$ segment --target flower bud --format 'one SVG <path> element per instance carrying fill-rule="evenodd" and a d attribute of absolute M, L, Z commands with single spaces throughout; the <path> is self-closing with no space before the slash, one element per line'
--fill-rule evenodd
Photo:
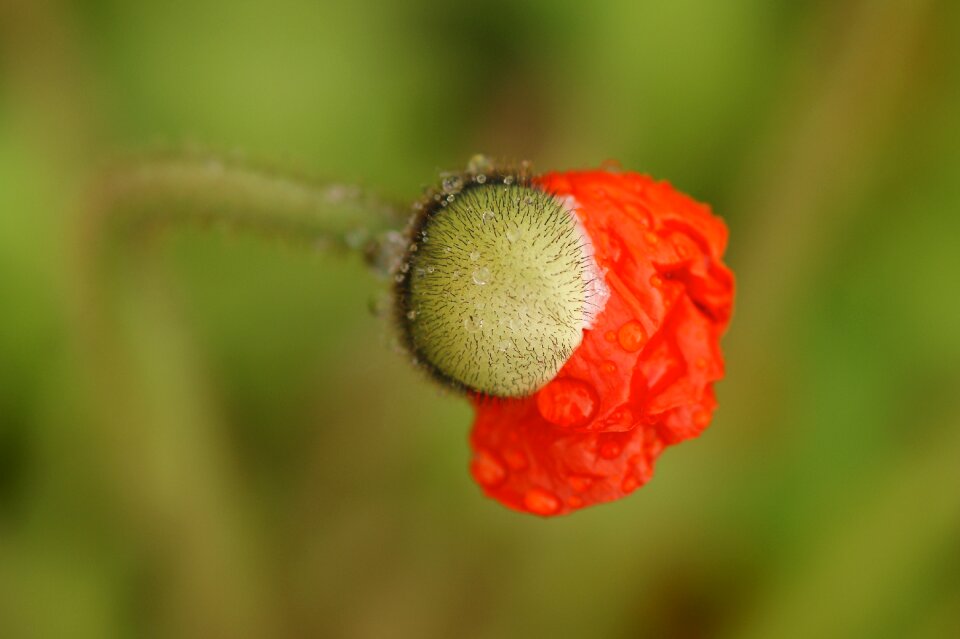
<path fill-rule="evenodd" d="M 589 241 L 570 202 L 531 186 L 521 170 L 486 172 L 492 165 L 474 160 L 474 172 L 444 175 L 440 188 L 427 193 L 409 230 L 409 245 L 396 277 L 396 309 L 404 340 L 418 362 L 446 384 L 482 395 L 506 398 L 530 395 L 552 379 L 582 341 L 584 329 L 589 328 L 606 300 L 606 290 Z"/>

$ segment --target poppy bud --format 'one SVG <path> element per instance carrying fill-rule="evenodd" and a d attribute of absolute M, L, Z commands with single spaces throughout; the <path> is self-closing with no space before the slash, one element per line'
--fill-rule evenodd
<path fill-rule="evenodd" d="M 721 260 L 727 237 L 726 227 L 706 206 L 647 176 L 627 172 L 587 171 L 530 176 L 528 167 L 496 170 L 489 166 L 446 178 L 441 188 L 428 192 L 411 227 L 409 248 L 397 275 L 397 311 L 406 344 L 428 371 L 447 383 L 468 392 L 477 413 L 470 441 L 475 452 L 470 471 L 486 493 L 512 508 L 547 517 L 625 496 L 647 481 L 662 448 L 699 434 L 709 423 L 716 403 L 712 384 L 724 375 L 719 340 L 730 319 L 734 277 Z"/>

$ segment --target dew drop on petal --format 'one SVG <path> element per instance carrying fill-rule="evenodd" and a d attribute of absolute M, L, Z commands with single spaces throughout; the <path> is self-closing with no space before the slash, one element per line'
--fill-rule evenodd
<path fill-rule="evenodd" d="M 524 470 L 528 465 L 528 461 L 526 456 L 522 451 L 517 448 L 510 447 L 503 451 L 503 459 L 510 468 L 516 471 Z"/>
<path fill-rule="evenodd" d="M 482 212 L 481 219 L 485 225 L 494 221 L 496 216 L 494 212 L 490 210 Z"/>
<path fill-rule="evenodd" d="M 596 412 L 599 401 L 595 390 L 586 382 L 571 378 L 560 378 L 551 382 L 537 393 L 537 407 L 542 417 L 547 421 L 555 425 L 563 427 L 579 427 L 587 424 Z"/>
<path fill-rule="evenodd" d="M 507 471 L 503 466 L 492 454 L 485 450 L 480 450 L 475 456 L 471 464 L 471 471 L 476 480 L 483 486 L 494 486 L 499 484 L 507 477 Z"/>
<path fill-rule="evenodd" d="M 646 334 L 641 324 L 635 320 L 631 320 L 624 324 L 619 330 L 617 335 L 617 339 L 621 347 L 628 352 L 634 352 L 640 349 L 644 344 L 646 340 Z"/>
<path fill-rule="evenodd" d="M 555 495 L 541 488 L 534 488 L 527 491 L 524 497 L 523 503 L 525 508 L 533 513 L 541 515 L 551 515 L 556 513 L 560 508 L 560 501 Z"/>
<path fill-rule="evenodd" d="M 615 410 L 603 421 L 602 426 L 605 430 L 615 430 L 619 431 L 630 430 L 634 425 L 635 421 L 633 413 L 628 406 L 621 406 Z"/>
<path fill-rule="evenodd" d="M 622 453 L 622 447 L 618 441 L 609 440 L 600 445 L 599 452 L 600 456 L 606 459 L 615 459 Z"/>
<path fill-rule="evenodd" d="M 478 261 L 480 258 L 480 253 L 477 251 L 472 251 L 469 256 L 471 261 Z"/>

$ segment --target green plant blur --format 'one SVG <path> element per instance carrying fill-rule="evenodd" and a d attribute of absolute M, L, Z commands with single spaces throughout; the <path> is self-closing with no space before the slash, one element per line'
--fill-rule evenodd
<path fill-rule="evenodd" d="M 0 0 L 0 638 L 223 637 L 479 638 L 552 637 L 944 638 L 960 636 L 960 83 L 960 4 L 946 0 L 509 2 L 246 0 Z M 306 252 L 216 230 L 173 231 L 149 267 L 116 271 L 115 336 L 129 358 L 114 383 L 93 371 L 73 269 L 78 194 L 98 163 L 115 151 L 192 144 L 268 159 L 411 201 L 443 169 L 460 166 L 475 152 L 534 161 L 542 169 L 591 168 L 612 157 L 711 203 L 731 226 L 729 257 L 740 285 L 716 420 L 702 438 L 664 453 L 652 482 L 629 498 L 552 521 L 516 514 L 483 497 L 467 475 L 469 410 L 463 399 L 438 391 L 391 349 L 389 323 L 372 313 L 385 288 L 356 259 Z M 122 403 L 124 420 L 103 418 Z"/>

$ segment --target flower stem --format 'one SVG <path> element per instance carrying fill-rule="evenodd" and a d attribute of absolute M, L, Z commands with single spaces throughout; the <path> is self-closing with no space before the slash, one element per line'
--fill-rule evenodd
<path fill-rule="evenodd" d="M 402 226 L 403 220 L 396 207 L 355 185 L 319 182 L 292 173 L 260 168 L 235 159 L 200 153 L 183 153 L 146 157 L 107 170 L 95 186 L 83 224 L 85 238 L 101 250 L 110 250 L 150 235 L 152 231 L 183 225 L 197 225 L 244 231 L 311 249 L 362 251 L 371 265 L 383 260 L 379 254 L 388 234 Z"/>

